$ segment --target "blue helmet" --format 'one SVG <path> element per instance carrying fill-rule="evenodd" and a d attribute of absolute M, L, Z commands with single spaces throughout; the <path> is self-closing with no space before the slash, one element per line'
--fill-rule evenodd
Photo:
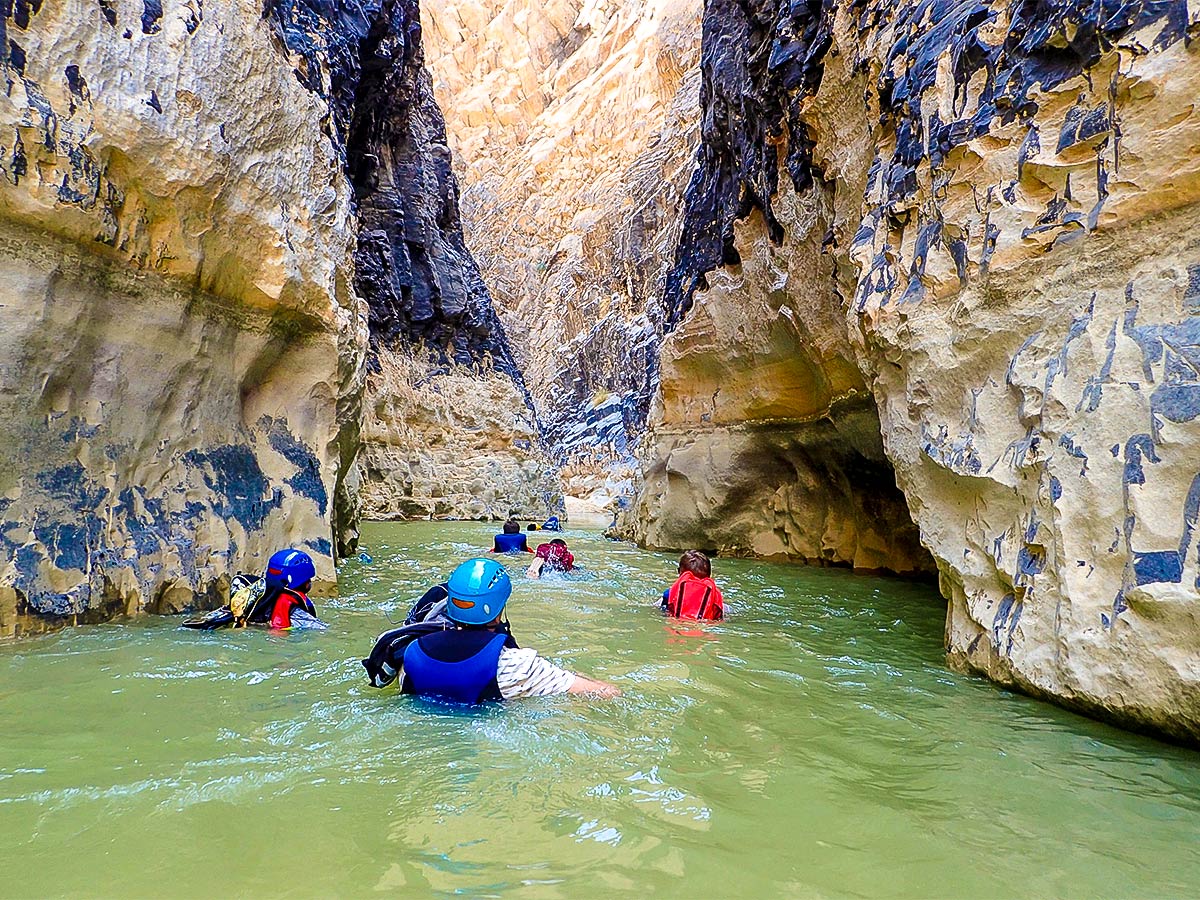
<path fill-rule="evenodd" d="M 493 559 L 473 558 L 459 565 L 451 575 L 447 584 L 448 596 L 446 615 L 455 623 L 471 625 L 484 625 L 493 621 L 502 611 L 512 591 L 512 584 L 505 567 Z"/>
<path fill-rule="evenodd" d="M 297 588 L 311 580 L 316 574 L 315 566 L 310 556 L 301 550 L 286 549 L 277 552 L 269 558 L 265 579 L 268 585 L 274 587 Z"/>

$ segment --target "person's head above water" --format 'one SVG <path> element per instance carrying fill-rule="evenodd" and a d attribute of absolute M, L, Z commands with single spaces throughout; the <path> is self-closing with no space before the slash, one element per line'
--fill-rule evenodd
<path fill-rule="evenodd" d="M 446 608 L 446 616 L 457 624 L 471 626 L 482 626 L 490 624 L 501 615 L 512 591 L 511 580 L 504 566 L 492 559 L 474 558 L 459 565 L 450 576 L 447 585 L 448 602 Z"/>
<path fill-rule="evenodd" d="M 265 579 L 268 586 L 291 589 L 303 592 L 307 591 L 315 574 L 315 566 L 310 556 L 302 550 L 286 549 L 277 552 L 271 556 L 268 562 Z"/>
<path fill-rule="evenodd" d="M 560 538 L 555 538 L 549 542 L 551 546 L 559 546 L 564 548 L 567 546 L 566 541 Z"/>
<path fill-rule="evenodd" d="M 508 534 L 515 534 L 520 532 L 520 525 L 515 519 L 510 519 L 503 524 L 503 533 Z"/>
<path fill-rule="evenodd" d="M 678 570 L 681 575 L 685 571 L 690 572 L 698 578 L 709 578 L 711 574 L 711 564 L 708 556 L 698 550 L 687 550 L 680 558 Z"/>

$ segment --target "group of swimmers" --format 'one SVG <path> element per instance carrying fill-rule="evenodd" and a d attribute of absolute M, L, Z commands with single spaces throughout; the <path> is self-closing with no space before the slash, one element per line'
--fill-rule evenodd
<path fill-rule="evenodd" d="M 621 693 L 615 685 L 560 668 L 528 648 L 520 648 L 503 613 L 513 589 L 510 575 L 494 554 L 535 554 L 526 575 L 536 578 L 547 572 L 569 573 L 575 569 L 574 558 L 563 539 L 556 538 L 531 550 L 516 520 L 509 520 L 494 538 L 490 558 L 471 558 L 457 567 L 447 581 L 430 589 L 412 608 L 403 626 L 380 635 L 370 656 L 362 661 L 372 685 L 381 688 L 399 679 L 401 692 L 446 698 L 467 703 L 571 693 L 611 697 Z M 722 593 L 711 577 L 711 560 L 700 550 L 689 550 L 680 557 L 677 580 L 662 594 L 661 608 L 668 616 L 698 620 L 722 620 L 724 610 Z"/>
<path fill-rule="evenodd" d="M 533 579 L 549 572 L 572 572 L 576 565 L 565 541 L 558 537 L 531 550 L 514 519 L 494 539 L 491 556 L 470 558 L 455 568 L 448 580 L 429 589 L 411 608 L 403 625 L 380 635 L 364 664 L 371 686 L 382 688 L 398 680 L 402 692 L 470 703 L 570 693 L 614 697 L 621 693 L 615 685 L 555 666 L 532 649 L 518 646 L 504 612 L 514 584 L 496 554 L 535 554 L 527 573 Z M 295 627 L 306 619 L 318 622 L 312 600 L 307 596 L 316 567 L 304 551 L 289 549 L 273 554 L 262 580 L 250 581 L 234 593 L 229 606 L 184 624 L 191 628 L 266 623 L 275 628 Z M 711 576 L 711 562 L 704 552 L 689 549 L 680 557 L 676 581 L 662 593 L 660 607 L 666 615 L 677 618 L 715 621 L 723 619 L 723 596 Z M 219 622 L 210 626 L 194 624 L 211 620 Z"/>
<path fill-rule="evenodd" d="M 545 572 L 571 573 L 574 569 L 574 557 L 568 548 L 564 539 L 556 538 L 538 545 L 535 551 L 530 549 L 525 534 L 520 533 L 520 525 L 515 519 L 509 519 L 504 525 L 500 534 L 494 535 L 492 553 L 510 554 L 519 553 L 533 553 L 535 557 L 526 572 L 528 577 L 538 578 Z M 552 517 L 542 526 L 542 530 L 560 531 L 557 517 Z M 531 524 L 529 530 L 537 530 L 536 526 Z"/>

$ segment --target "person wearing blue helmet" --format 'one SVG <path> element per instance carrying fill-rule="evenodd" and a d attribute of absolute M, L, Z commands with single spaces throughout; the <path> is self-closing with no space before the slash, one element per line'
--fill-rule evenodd
<path fill-rule="evenodd" d="M 193 629 L 210 630 L 231 626 L 238 627 L 254 624 L 269 624 L 274 628 L 286 629 L 294 626 L 323 629 L 326 625 L 317 619 L 314 605 L 307 595 L 316 572 L 312 558 L 302 550 L 284 549 L 270 556 L 266 571 L 261 577 L 239 573 L 232 581 L 230 603 L 201 617 L 184 621 L 182 626 Z"/>
<path fill-rule="evenodd" d="M 437 697 L 468 703 L 569 693 L 612 697 L 621 693 L 616 686 L 576 674 L 553 665 L 529 648 L 519 648 L 502 616 L 513 587 L 506 569 L 494 559 L 474 558 L 457 566 L 447 583 L 446 626 L 410 641 L 404 649 L 399 673 L 402 692 Z"/>
<path fill-rule="evenodd" d="M 306 594 L 316 573 L 314 562 L 308 554 L 301 550 L 287 549 L 276 552 L 269 560 L 265 576 L 267 597 L 274 597 L 274 602 L 271 606 L 270 624 L 272 628 L 286 629 L 292 627 L 292 612 L 300 610 L 315 618 L 315 606 Z"/>

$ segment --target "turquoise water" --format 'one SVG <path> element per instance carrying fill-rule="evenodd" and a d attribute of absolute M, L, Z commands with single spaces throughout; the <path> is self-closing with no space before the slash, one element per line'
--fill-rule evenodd
<path fill-rule="evenodd" d="M 488 540 L 491 529 L 472 523 L 368 525 L 363 543 L 374 562 L 345 564 L 340 597 L 317 602 L 330 631 L 278 636 L 259 630 L 200 635 L 161 618 L 77 629 L 0 648 L 0 896 L 509 896 L 532 897 L 1174 897 L 1200 894 L 1200 755 L 1107 727 L 945 670 L 941 648 L 944 606 L 929 586 L 740 560 L 716 561 L 730 616 L 723 625 L 674 629 L 653 608 L 656 593 L 669 583 L 675 560 L 575 530 L 565 534 L 589 577 L 527 582 L 517 565 L 510 614 L 517 639 L 565 665 L 619 683 L 625 694 L 613 702 L 551 697 L 466 712 L 368 688 L 358 660 L 423 589 Z"/>

